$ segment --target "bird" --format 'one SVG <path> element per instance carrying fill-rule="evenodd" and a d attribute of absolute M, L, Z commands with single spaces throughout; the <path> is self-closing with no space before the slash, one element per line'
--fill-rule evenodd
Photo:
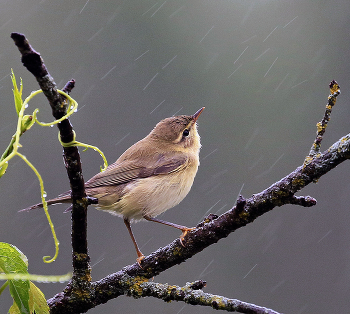
<path fill-rule="evenodd" d="M 132 231 L 130 223 L 142 220 L 152 221 L 173 227 L 182 231 L 180 238 L 181 243 L 188 232 L 195 229 L 158 219 L 156 216 L 177 205 L 186 197 L 192 187 L 199 165 L 200 137 L 197 130 L 197 120 L 205 107 L 201 107 L 194 115 L 186 115 L 174 116 L 161 120 L 146 137 L 137 142 L 130 147 L 112 164 L 103 171 L 98 173 L 85 183 L 85 191 L 87 196 L 97 199 L 97 204 L 93 205 L 99 210 L 105 211 L 122 218 L 131 238 L 137 253 L 137 261 L 140 266 L 144 256 L 138 246 Z M 47 201 L 47 205 L 72 202 L 70 190 L 56 197 Z M 20 211 L 27 211 L 44 206 L 40 203 Z"/>

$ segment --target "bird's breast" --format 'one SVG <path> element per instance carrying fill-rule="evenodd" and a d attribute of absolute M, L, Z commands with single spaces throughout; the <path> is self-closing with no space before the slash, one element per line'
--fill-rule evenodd
<path fill-rule="evenodd" d="M 193 160 L 190 159 L 184 167 L 180 170 L 174 171 L 170 173 L 153 176 L 145 178 L 136 179 L 125 185 L 123 192 L 123 196 L 116 202 L 112 204 L 105 204 L 106 206 L 101 206 L 100 201 L 99 209 L 110 211 L 113 214 L 118 215 L 131 220 L 139 220 L 143 218 L 143 215 L 154 217 L 179 204 L 185 197 L 191 189 L 199 164 L 198 158 Z"/>

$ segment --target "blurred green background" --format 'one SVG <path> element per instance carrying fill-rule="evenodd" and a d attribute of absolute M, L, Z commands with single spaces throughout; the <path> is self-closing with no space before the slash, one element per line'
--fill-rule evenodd
<path fill-rule="evenodd" d="M 5 149 L 16 127 L 16 116 L 11 88 L 10 68 L 24 81 L 24 98 L 39 87 L 33 76 L 21 65 L 19 52 L 10 37 L 11 31 L 24 33 L 34 48 L 41 53 L 51 74 L 60 88 L 72 77 L 77 81 L 72 95 L 79 103 L 79 110 L 71 119 L 79 141 L 99 146 L 112 164 L 124 150 L 149 133 L 156 123 L 166 117 L 179 114 L 194 114 L 202 105 L 206 107 L 198 122 L 202 142 L 201 165 L 191 192 L 182 203 L 161 216 L 165 220 L 194 227 L 208 212 L 219 214 L 232 208 L 240 191 L 246 198 L 261 191 L 302 164 L 315 137 L 316 124 L 322 118 L 329 91 L 328 83 L 335 78 L 343 91 L 334 109 L 323 143 L 323 150 L 350 131 L 350 82 L 349 78 L 350 2 L 346 0 L 306 1 L 151 0 L 127 1 L 83 0 L 69 1 L 9 0 L 0 2 L 0 89 L 1 101 L 0 124 L 0 151 Z M 275 209 L 184 263 L 156 277 L 154 281 L 179 285 L 199 279 L 207 281 L 205 291 L 268 307 L 284 313 L 346 313 L 350 305 L 350 259 L 349 164 L 345 162 L 299 194 L 314 196 L 318 201 L 317 206 L 310 208 L 287 206 Z M 58 205 L 50 210 L 61 245 L 58 260 L 50 266 L 42 262 L 42 256 L 54 254 L 53 240 L 43 211 L 20 213 L 16 211 L 40 201 L 39 184 L 33 173 L 18 157 L 10 162 L 7 173 L 0 181 L 1 214 L 0 219 L 0 240 L 14 244 L 29 257 L 29 272 L 41 274 L 64 274 L 71 271 L 70 214 L 62 214 L 66 206 Z M 88 237 L 94 281 L 135 261 L 135 251 L 122 220 L 91 208 L 89 212 Z M 57 129 L 35 126 L 21 138 L 22 152 L 33 162 L 43 176 L 49 198 L 70 189 L 62 160 L 62 149 L 57 140 Z M 214 313 L 212 309 L 173 302 L 169 304 L 150 298 L 135 300 L 128 297 L 120 297 L 94 309 L 90 313 Z M 132 228 L 145 255 L 174 240 L 181 233 L 168 227 L 141 221 Z M 82 154 L 85 180 L 97 173 L 102 162 L 98 154 L 90 150 Z M 41 121 L 52 121 L 50 107 L 41 95 L 29 104 L 28 113 L 39 107 Z M 66 284 L 38 284 L 48 298 L 62 290 Z M 1 296 L 1 313 L 10 307 L 11 301 L 7 293 Z"/>

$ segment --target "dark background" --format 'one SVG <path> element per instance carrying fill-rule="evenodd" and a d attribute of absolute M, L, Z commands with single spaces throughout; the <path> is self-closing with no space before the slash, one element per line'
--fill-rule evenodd
<path fill-rule="evenodd" d="M 315 137 L 316 123 L 321 120 L 329 92 L 328 85 L 332 79 L 337 80 L 342 89 L 323 142 L 323 150 L 350 131 L 349 26 L 350 4 L 348 0 L 322 1 L 266 1 L 190 0 L 65 1 L 9 0 L 0 2 L 0 89 L 1 103 L 0 126 L 0 151 L 5 149 L 17 125 L 9 74 L 11 67 L 24 83 L 24 97 L 38 88 L 36 81 L 20 63 L 20 55 L 10 36 L 10 32 L 23 32 L 42 55 L 49 70 L 60 89 L 71 77 L 77 80 L 72 95 L 79 103 L 79 110 L 71 119 L 77 134 L 77 140 L 99 146 L 112 164 L 124 150 L 143 137 L 162 119 L 177 114 L 192 114 L 203 106 L 207 107 L 199 119 L 199 131 L 202 140 L 201 165 L 191 192 L 181 204 L 162 215 L 163 219 L 193 227 L 209 212 L 220 214 L 231 208 L 240 192 L 247 197 L 264 189 L 302 164 Z M 350 261 L 349 164 L 345 162 L 314 184 L 301 191 L 302 195 L 310 194 L 318 200 L 317 206 L 310 208 L 287 206 L 275 209 L 184 263 L 153 279 L 158 282 L 180 285 L 199 279 L 208 281 L 206 291 L 272 308 L 283 313 L 346 313 L 350 305 Z M 16 213 L 21 209 L 40 201 L 39 184 L 33 172 L 18 158 L 14 158 L 0 184 L 1 213 L 0 224 L 0 240 L 14 244 L 29 258 L 29 272 L 39 274 L 64 274 L 71 271 L 70 216 L 62 213 L 66 207 L 60 204 L 50 210 L 60 242 L 60 253 L 57 261 L 49 265 L 42 263 L 42 256 L 54 254 L 53 240 L 43 211 Z M 135 251 L 122 220 L 91 208 L 89 212 L 88 238 L 94 281 L 135 261 Z M 21 138 L 21 151 L 38 169 L 43 176 L 48 197 L 53 197 L 69 189 L 56 128 L 34 127 Z M 175 302 L 168 304 L 152 298 L 136 300 L 126 297 L 120 297 L 88 313 L 214 313 L 213 309 L 193 306 Z M 132 226 L 143 252 L 147 254 L 174 240 L 181 233 L 168 227 L 148 222 L 142 222 Z M 98 154 L 90 149 L 82 154 L 85 180 L 97 173 L 102 162 Z M 27 114 L 40 107 L 40 121 L 52 121 L 50 109 L 42 94 L 30 103 Z M 61 291 L 66 284 L 38 284 L 48 298 Z M 9 308 L 11 301 L 7 292 L 1 296 L 1 313 Z"/>

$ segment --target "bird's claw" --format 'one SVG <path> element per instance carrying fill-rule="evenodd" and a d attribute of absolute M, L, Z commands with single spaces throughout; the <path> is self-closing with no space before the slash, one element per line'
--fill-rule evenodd
<path fill-rule="evenodd" d="M 182 230 L 182 233 L 179 239 L 180 239 L 180 242 L 183 247 L 185 247 L 185 244 L 184 246 L 183 241 L 188 232 L 197 229 L 194 227 L 192 228 L 187 228 Z"/>
<path fill-rule="evenodd" d="M 136 260 L 138 264 L 140 267 L 141 268 L 142 268 L 141 263 L 142 261 L 145 257 L 143 254 L 142 255 L 138 255 L 138 258 Z"/>

